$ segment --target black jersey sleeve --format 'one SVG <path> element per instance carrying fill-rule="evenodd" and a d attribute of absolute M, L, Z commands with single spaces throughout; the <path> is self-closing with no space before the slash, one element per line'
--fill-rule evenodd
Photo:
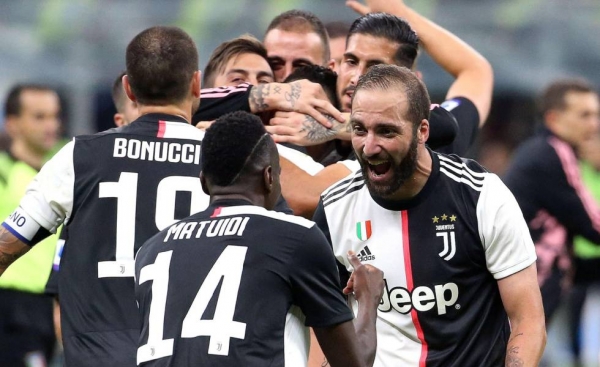
<path fill-rule="evenodd" d="M 457 122 L 458 130 L 454 139 L 451 143 L 445 146 L 435 149 L 438 152 L 448 154 L 456 154 L 462 157 L 467 152 L 474 142 L 479 130 L 479 114 L 477 109 L 473 102 L 464 97 L 458 97 L 442 102 L 441 107 L 448 111 L 453 115 Z"/>
<path fill-rule="evenodd" d="M 353 314 L 349 308 L 342 294 L 334 255 L 323 234 L 315 225 L 314 226 L 307 230 L 305 235 L 295 250 L 290 268 L 290 278 L 294 303 L 299 306 L 306 317 L 306 325 L 313 327 L 324 327 L 333 326 L 353 319 Z"/>
<path fill-rule="evenodd" d="M 321 198 L 313 215 L 313 220 L 326 237 L 330 245 L 333 247 L 333 244 L 331 239 L 330 232 L 324 208 L 323 203 Z M 350 277 L 350 273 L 348 272 L 346 268 L 340 261 L 336 259 L 336 264 L 338 268 L 339 277 L 342 288 L 346 285 Z"/>
<path fill-rule="evenodd" d="M 195 125 L 200 121 L 212 121 L 227 113 L 237 111 L 243 111 L 250 112 L 249 99 L 252 85 L 245 83 L 237 86 L 202 89 L 199 108 L 192 118 L 192 124 Z"/>
<path fill-rule="evenodd" d="M 430 133 L 426 144 L 433 150 L 443 147 L 452 143 L 458 134 L 458 123 L 453 114 L 441 107 L 436 105 L 432 105 L 429 121 L 430 127 Z"/>

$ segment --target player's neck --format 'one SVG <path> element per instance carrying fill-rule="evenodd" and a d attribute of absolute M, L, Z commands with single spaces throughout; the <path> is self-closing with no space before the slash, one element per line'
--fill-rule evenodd
<path fill-rule="evenodd" d="M 243 200 L 251 203 L 252 205 L 264 207 L 264 198 L 252 195 L 240 194 L 234 194 L 221 193 L 212 195 L 211 194 L 210 201 L 211 204 L 216 201 L 225 200 Z"/>
<path fill-rule="evenodd" d="M 44 153 L 35 151 L 29 148 L 23 141 L 15 140 L 11 145 L 10 149 L 10 153 L 17 159 L 24 162 L 37 170 L 41 168 L 44 162 L 45 155 Z"/>
<path fill-rule="evenodd" d="M 139 111 L 141 115 L 156 113 L 166 114 L 178 116 L 184 119 L 189 123 L 191 122 L 191 113 L 192 107 L 191 103 L 184 103 L 177 105 L 166 105 L 162 106 L 150 105 L 138 105 Z"/>

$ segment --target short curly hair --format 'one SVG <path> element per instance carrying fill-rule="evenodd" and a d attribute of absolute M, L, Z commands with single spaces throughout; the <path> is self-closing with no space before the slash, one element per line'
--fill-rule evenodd
<path fill-rule="evenodd" d="M 238 111 L 224 115 L 215 121 L 207 130 L 201 146 L 201 163 L 204 176 L 211 184 L 222 186 L 229 186 L 236 183 L 247 174 L 251 173 L 253 164 L 259 164 L 268 165 L 271 161 L 271 149 L 274 143 L 261 121 L 257 116 L 242 111 Z"/>

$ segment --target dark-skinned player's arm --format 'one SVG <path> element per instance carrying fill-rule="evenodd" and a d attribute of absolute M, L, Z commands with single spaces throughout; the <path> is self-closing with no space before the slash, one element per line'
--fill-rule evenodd
<path fill-rule="evenodd" d="M 329 328 L 313 328 L 320 346 L 331 367 L 342 366 L 373 366 L 377 344 L 376 328 L 377 308 L 381 299 L 383 290 L 383 272 L 373 266 L 362 264 L 354 252 L 349 252 L 348 259 L 354 270 L 350 280 L 344 290 L 345 294 L 353 293 L 358 303 L 358 313 L 355 319 Z M 360 363 L 356 363 L 357 359 Z"/>

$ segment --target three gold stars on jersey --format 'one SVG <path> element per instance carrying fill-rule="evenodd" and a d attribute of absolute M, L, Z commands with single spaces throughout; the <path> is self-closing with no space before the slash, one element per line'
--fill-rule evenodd
<path fill-rule="evenodd" d="M 440 216 L 441 217 L 435 216 L 432 219 L 433 223 L 439 223 L 441 218 L 441 221 L 447 221 L 449 218 L 450 222 L 455 222 L 457 218 L 456 215 L 447 216 L 445 213 Z"/>

